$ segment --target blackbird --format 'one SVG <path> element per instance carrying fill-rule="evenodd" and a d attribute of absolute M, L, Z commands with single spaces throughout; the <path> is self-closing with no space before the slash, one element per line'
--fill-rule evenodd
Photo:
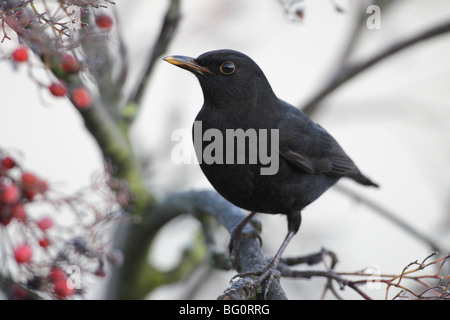
<path fill-rule="evenodd" d="M 268 166 L 261 159 L 251 162 L 251 147 L 250 135 L 246 136 L 245 163 L 237 161 L 199 161 L 202 171 L 215 189 L 225 198 L 232 203 L 251 212 L 236 228 L 241 230 L 256 212 L 274 214 L 281 213 L 287 216 L 288 232 L 279 250 L 259 279 L 263 281 L 269 276 L 269 286 L 279 260 L 288 243 L 297 232 L 301 223 L 301 211 L 315 200 L 342 177 L 348 177 L 363 185 L 379 187 L 378 185 L 363 175 L 337 142 L 327 131 L 301 111 L 276 96 L 260 67 L 248 55 L 232 50 L 218 50 L 205 53 L 196 58 L 175 55 L 163 58 L 169 63 L 192 72 L 198 79 L 203 92 L 204 103 L 194 123 L 201 124 L 201 134 L 212 128 L 226 137 L 229 130 L 254 130 L 258 133 L 263 129 L 278 133 L 262 143 L 261 137 L 253 150 L 259 151 L 263 147 L 272 151 L 271 157 L 277 161 L 277 171 L 271 174 L 263 174 L 262 169 Z M 204 138 L 196 150 L 197 156 L 200 160 L 209 144 L 218 142 Z M 237 149 L 235 144 L 233 148 L 224 147 L 221 151 L 223 159 L 231 160 L 227 157 L 231 152 L 231 159 L 237 160 Z M 194 140 L 194 145 L 199 142 Z"/>

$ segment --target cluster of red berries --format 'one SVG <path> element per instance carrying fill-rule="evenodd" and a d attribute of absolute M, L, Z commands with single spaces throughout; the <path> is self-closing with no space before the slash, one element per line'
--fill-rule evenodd
<path fill-rule="evenodd" d="M 92 103 L 91 93 L 84 87 L 78 87 L 70 89 L 69 91 L 64 81 L 60 80 L 59 81 L 51 83 L 48 87 L 49 92 L 56 97 L 62 97 L 69 94 L 75 106 L 81 109 L 88 108 Z M 81 70 L 81 66 L 78 60 L 72 54 L 64 54 L 61 59 L 61 69 L 67 74 L 75 74 Z M 110 15 L 103 13 L 95 16 L 95 21 L 98 28 L 109 31 L 113 26 L 114 22 Z M 11 57 L 14 63 L 23 63 L 28 61 L 29 57 L 27 46 L 20 46 L 12 52 Z"/>
<path fill-rule="evenodd" d="M 27 213 L 27 206 L 39 195 L 44 196 L 48 189 L 48 183 L 33 173 L 21 169 L 13 158 L 9 156 L 5 156 L 1 158 L 0 167 L 0 226 L 7 227 L 13 219 L 19 223 L 28 225 L 33 224 L 42 232 L 41 236 L 38 240 L 38 244 L 45 249 L 50 245 L 50 241 L 45 232 L 53 226 L 53 219 L 49 217 L 44 217 L 38 220 L 34 220 L 29 217 Z M 14 249 L 14 257 L 17 263 L 30 263 L 33 253 L 31 246 L 27 243 L 23 243 Z M 19 178 L 12 177 L 19 175 Z M 19 172 L 11 172 L 15 170 Z"/>
<path fill-rule="evenodd" d="M 21 222 L 26 222 L 27 218 L 25 207 L 26 204 L 34 200 L 37 195 L 44 195 L 48 189 L 48 183 L 33 173 L 21 169 L 13 158 L 9 156 L 5 156 L 1 158 L 0 167 L 0 224 L 4 226 L 8 225 L 13 218 Z M 14 174 L 10 173 L 16 168 L 19 172 L 19 178 L 16 178 L 17 172 Z"/>
<path fill-rule="evenodd" d="M 67 86 L 64 81 L 60 80 L 50 84 L 48 87 L 49 92 L 56 97 L 61 97 L 65 96 L 69 93 L 75 106 L 80 109 L 84 109 L 89 107 L 92 103 L 92 99 L 91 94 L 87 88 L 81 86 L 68 90 Z M 61 59 L 61 67 L 65 74 L 75 74 L 81 70 L 81 66 L 78 60 L 74 56 L 69 54 L 64 54 Z M 25 46 L 20 46 L 12 52 L 11 56 L 12 60 L 16 63 L 23 63 L 28 61 L 28 50 Z"/>
<path fill-rule="evenodd" d="M 109 171 L 105 170 L 103 181 L 82 192 L 78 192 L 76 196 L 55 197 L 47 182 L 35 174 L 25 169 L 17 160 L 0 147 L 0 245 L 0 257 L 4 258 L 0 263 L 0 276 L 13 277 L 5 282 L 0 281 L 0 291 L 15 299 L 48 298 L 66 299 L 76 294 L 82 295 L 84 289 L 75 285 L 81 284 L 75 277 L 83 272 L 83 280 L 88 275 L 99 277 L 105 277 L 105 263 L 121 264 L 122 257 L 119 251 L 110 248 L 110 239 L 98 236 L 102 232 L 112 227 L 114 219 L 120 219 L 122 213 L 116 209 L 117 198 L 106 193 L 98 187 L 108 185 L 116 192 L 125 194 L 120 199 L 127 201 L 126 193 L 127 187 L 111 177 Z M 50 216 L 36 215 L 43 204 L 58 208 L 58 220 L 63 219 L 62 214 L 69 213 L 69 218 L 74 221 L 70 227 L 59 224 Z M 105 212 L 89 201 L 93 192 L 100 192 L 105 203 L 112 208 Z M 74 225 L 82 233 L 74 232 Z M 11 267 L 15 268 L 14 272 L 8 271 Z M 89 200 L 83 198 L 85 194 Z"/>
<path fill-rule="evenodd" d="M 89 107 L 92 102 L 91 94 L 87 88 L 80 86 L 82 87 L 77 87 L 70 90 L 69 95 L 72 99 L 74 105 L 80 109 L 84 109 Z M 73 55 L 69 54 L 64 54 L 61 59 L 61 67 L 65 74 L 69 75 L 78 73 L 81 69 L 80 63 Z M 68 91 L 64 81 L 60 80 L 57 82 L 53 82 L 49 87 L 50 93 L 57 97 L 64 96 L 68 93 Z"/>
<path fill-rule="evenodd" d="M 84 87 L 77 87 L 72 89 L 69 93 L 75 106 L 80 109 L 84 109 L 89 107 L 92 102 L 92 98 L 89 90 Z M 67 74 L 75 74 L 81 70 L 81 66 L 78 60 L 72 55 L 68 54 L 64 54 L 61 59 L 61 67 L 63 71 Z M 51 94 L 57 97 L 61 97 L 65 96 L 68 92 L 67 86 L 61 79 L 60 81 L 54 82 L 49 85 L 48 88 Z M 25 46 L 20 46 L 13 51 L 11 55 L 12 60 L 16 63 L 22 63 L 28 61 L 28 50 Z"/>
<path fill-rule="evenodd" d="M 24 265 L 28 268 L 33 262 L 33 257 L 37 248 L 41 247 L 45 251 L 52 243 L 48 235 L 48 231 L 54 227 L 54 222 L 52 218 L 47 216 L 37 219 L 30 217 L 27 208 L 32 202 L 36 201 L 38 196 L 45 197 L 49 188 L 47 182 L 33 173 L 23 170 L 13 157 L 7 155 L 3 157 L 0 153 L 0 228 L 7 228 L 14 221 L 16 223 L 32 230 L 33 237 L 28 237 L 19 244 L 13 245 L 12 250 L 13 257 L 18 266 Z M 61 268 L 55 267 L 51 269 L 46 281 L 51 283 L 53 294 L 60 299 L 64 299 L 74 294 L 75 290 L 71 287 L 66 275 Z M 14 292 L 17 297 L 26 297 L 26 290 L 19 286 L 15 286 Z"/>

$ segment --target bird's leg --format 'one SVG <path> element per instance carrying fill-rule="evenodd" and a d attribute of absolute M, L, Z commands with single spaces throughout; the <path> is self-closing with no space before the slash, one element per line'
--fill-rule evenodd
<path fill-rule="evenodd" d="M 230 254 L 230 258 L 234 266 L 235 264 L 236 256 L 239 246 L 239 242 L 244 236 L 242 232 L 247 223 L 253 218 L 256 213 L 257 212 L 253 211 L 243 219 L 235 226 L 233 228 L 230 233 L 230 239 L 228 247 Z M 257 237 L 262 245 L 262 241 L 258 231 L 254 230 L 244 237 Z"/>
<path fill-rule="evenodd" d="M 276 254 L 267 267 L 257 279 L 257 283 L 262 283 L 268 277 L 265 287 L 264 294 L 264 299 L 266 299 L 271 283 L 277 270 L 278 264 L 282 255 L 293 236 L 298 232 L 301 222 L 301 212 L 292 212 L 287 215 L 288 225 L 288 233 Z"/>
<path fill-rule="evenodd" d="M 257 279 L 254 284 L 260 285 L 267 279 L 265 286 L 264 293 L 264 299 L 266 299 L 268 293 L 272 282 L 274 277 L 277 272 L 278 264 L 280 260 L 282 255 L 293 236 L 298 232 L 301 222 L 301 212 L 292 212 L 287 215 L 288 223 L 288 233 L 285 238 L 273 259 L 271 261 L 262 271 L 257 271 L 243 272 L 236 275 L 232 278 L 232 280 L 237 277 L 243 277 L 251 275 L 260 275 Z M 245 224 L 253 217 L 254 213 L 253 211 L 249 216 L 242 220 L 235 228 L 239 226 L 246 220 L 242 227 L 241 225 L 241 231 Z"/>
<path fill-rule="evenodd" d="M 265 299 L 269 290 L 272 281 L 277 270 L 278 264 L 282 255 L 288 244 L 292 238 L 292 237 L 297 233 L 293 231 L 289 231 L 284 240 L 282 244 L 274 257 L 263 272 L 258 278 L 256 282 L 261 284 L 267 277 L 267 282 L 265 286 L 264 295 L 264 299 Z"/>

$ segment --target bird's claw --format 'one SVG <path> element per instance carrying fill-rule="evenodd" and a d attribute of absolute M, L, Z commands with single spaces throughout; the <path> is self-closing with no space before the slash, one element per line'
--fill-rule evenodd
<path fill-rule="evenodd" d="M 259 276 L 256 280 L 251 283 L 251 286 L 255 288 L 259 286 L 263 288 L 264 292 L 263 299 L 266 299 L 273 280 L 275 279 L 278 281 L 280 280 L 281 276 L 280 272 L 277 270 L 277 266 L 271 263 L 264 269 L 259 271 L 255 271 L 245 272 L 239 273 L 232 277 L 230 282 L 234 281 L 234 279 L 238 278 L 242 278 L 250 276 Z"/>

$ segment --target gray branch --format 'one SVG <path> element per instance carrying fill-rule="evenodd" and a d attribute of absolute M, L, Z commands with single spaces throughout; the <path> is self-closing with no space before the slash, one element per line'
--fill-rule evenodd
<path fill-rule="evenodd" d="M 433 240 L 416 229 L 411 225 L 407 222 L 398 217 L 399 215 L 390 211 L 386 208 L 379 204 L 348 188 L 341 185 L 336 185 L 333 189 L 347 196 L 352 198 L 361 203 L 370 209 L 391 222 L 396 226 L 405 231 L 412 236 L 417 239 L 426 244 L 434 251 L 441 252 L 439 253 L 446 252 L 446 250 Z"/>
<path fill-rule="evenodd" d="M 303 104 L 302 109 L 306 114 L 311 115 L 315 110 L 318 104 L 325 98 L 345 83 L 369 68 L 404 49 L 408 48 L 416 44 L 431 38 L 450 32 L 450 20 L 445 21 L 406 39 L 403 39 L 374 54 L 370 57 L 364 60 L 351 63 L 343 64 L 342 66 L 334 75 L 310 100 Z"/>
<path fill-rule="evenodd" d="M 182 193 L 177 193 L 170 196 L 156 212 L 170 212 L 174 209 L 180 212 L 188 212 L 196 216 L 209 215 L 215 218 L 230 232 L 246 215 L 241 209 L 235 206 L 214 191 L 190 191 Z M 265 268 L 267 264 L 267 259 L 262 252 L 258 238 L 241 239 L 238 245 L 239 249 L 236 255 L 236 263 L 240 268 L 238 272 L 248 272 L 259 271 Z M 219 299 L 256 299 L 261 288 L 254 285 L 254 276 L 249 275 L 238 279 L 236 282 L 231 283 L 224 293 Z M 273 281 L 267 299 L 286 299 L 285 293 L 277 281 Z M 242 233 L 250 233 L 257 230 L 251 224 L 247 224 Z"/>
<path fill-rule="evenodd" d="M 170 0 L 170 3 L 165 15 L 159 35 L 148 57 L 143 75 L 139 79 L 136 89 L 130 96 L 128 99 L 128 104 L 133 104 L 137 106 L 141 105 L 141 100 L 147 86 L 156 62 L 161 55 L 165 52 L 173 37 L 181 17 L 180 10 L 180 0 Z"/>
<path fill-rule="evenodd" d="M 183 214 L 190 214 L 201 220 L 206 216 L 212 216 L 230 232 L 237 223 L 243 219 L 246 215 L 243 211 L 226 200 L 215 191 L 185 191 L 171 194 L 166 198 L 153 206 L 142 217 L 142 221 L 137 224 L 129 224 L 121 226 L 116 234 L 119 246 L 124 255 L 124 263 L 119 270 L 115 270 L 108 293 L 110 299 L 125 298 L 130 298 L 128 288 L 141 287 L 143 282 L 142 276 L 149 264 L 146 258 L 149 248 L 156 234 L 163 226 L 176 217 Z M 236 263 L 239 267 L 238 272 L 244 272 L 261 271 L 267 264 L 267 259 L 262 252 L 258 238 L 244 238 L 238 243 L 239 249 L 236 255 Z M 258 286 L 254 285 L 254 275 L 247 275 L 232 283 L 218 299 L 255 299 L 263 290 Z M 267 296 L 268 299 L 286 299 L 285 294 L 278 281 L 273 281 Z M 139 298 L 148 294 L 148 286 L 144 286 L 142 293 L 136 288 L 132 294 L 134 298 Z M 257 230 L 249 223 L 244 229 L 242 233 L 251 233 Z"/>

